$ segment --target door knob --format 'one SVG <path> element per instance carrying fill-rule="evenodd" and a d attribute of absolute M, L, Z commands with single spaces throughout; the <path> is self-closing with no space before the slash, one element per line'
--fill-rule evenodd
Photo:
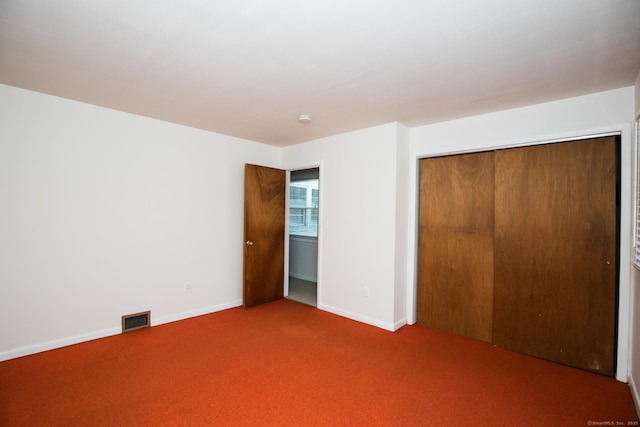
<path fill-rule="evenodd" d="M 247 246 L 253 246 L 253 242 L 249 240 L 247 240 L 246 243 Z"/>

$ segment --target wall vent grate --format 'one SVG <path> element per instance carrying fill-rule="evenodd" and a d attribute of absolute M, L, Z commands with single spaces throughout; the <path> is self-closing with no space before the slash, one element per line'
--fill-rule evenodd
<path fill-rule="evenodd" d="M 136 330 L 150 326 L 150 311 L 143 312 L 127 315 L 122 315 L 122 333 L 131 331 Z"/>

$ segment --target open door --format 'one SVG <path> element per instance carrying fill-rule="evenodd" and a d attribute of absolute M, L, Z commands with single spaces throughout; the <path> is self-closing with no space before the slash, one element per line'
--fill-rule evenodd
<path fill-rule="evenodd" d="M 289 251 L 288 266 L 289 284 L 287 298 L 291 300 L 315 307 L 318 305 L 317 291 L 318 261 L 318 239 L 320 230 L 319 223 L 319 208 L 320 198 L 319 167 L 303 169 L 291 171 L 288 190 L 289 197 L 288 212 Z"/>
<path fill-rule="evenodd" d="M 283 298 L 284 286 L 285 210 L 286 171 L 282 170 L 254 165 L 245 164 L 244 226 L 243 306 L 246 308 Z"/>

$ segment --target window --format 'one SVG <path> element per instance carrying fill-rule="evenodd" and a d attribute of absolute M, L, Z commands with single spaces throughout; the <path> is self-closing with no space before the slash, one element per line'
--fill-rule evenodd
<path fill-rule="evenodd" d="M 318 173 L 318 169 L 310 169 L 312 170 L 295 171 L 291 173 L 291 181 L 289 191 L 289 234 L 293 235 L 311 237 L 317 237 L 318 233 L 319 184 Z"/>
<path fill-rule="evenodd" d="M 290 188 L 290 206 L 306 206 L 307 192 L 307 188 L 294 184 L 292 184 Z"/>
<path fill-rule="evenodd" d="M 300 208 L 290 208 L 290 230 L 292 229 L 296 229 L 300 227 L 304 227 L 305 210 Z"/>

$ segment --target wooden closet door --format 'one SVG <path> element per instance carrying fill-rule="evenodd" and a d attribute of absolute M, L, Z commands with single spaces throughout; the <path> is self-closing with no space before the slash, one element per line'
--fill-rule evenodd
<path fill-rule="evenodd" d="M 592 139 L 496 151 L 495 228 L 495 266 L 493 342 L 500 347 L 603 374 L 614 375 L 617 277 L 616 141 L 614 137 Z"/>
<path fill-rule="evenodd" d="M 420 161 L 420 206 L 417 321 L 420 324 L 491 343 L 492 330 L 494 179 L 494 152 L 486 152 L 425 159 Z"/>

